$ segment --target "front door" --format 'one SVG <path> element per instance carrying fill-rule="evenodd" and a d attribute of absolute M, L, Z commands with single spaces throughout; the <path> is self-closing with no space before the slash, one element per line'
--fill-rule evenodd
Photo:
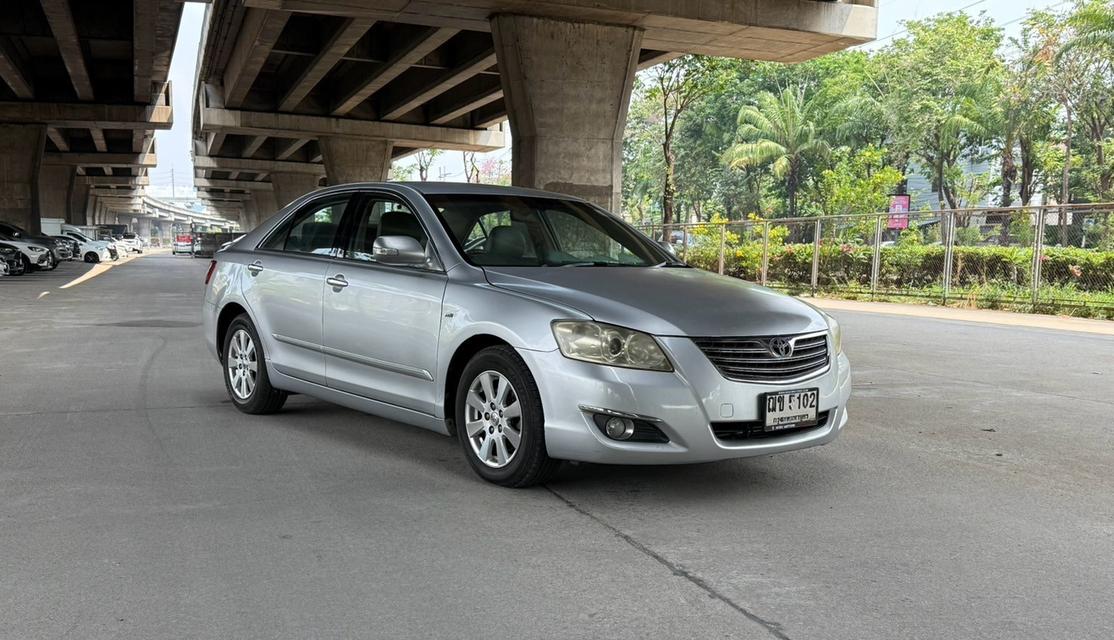
<path fill-rule="evenodd" d="M 335 243 L 341 219 L 351 196 L 344 194 L 310 202 L 271 234 L 253 255 L 243 279 L 242 291 L 254 316 L 271 364 L 281 373 L 319 384 L 325 385 L 325 362 L 322 350 L 322 311 L 324 283 L 331 259 L 337 252 Z"/>
<path fill-rule="evenodd" d="M 447 277 L 440 268 L 429 245 L 428 236 L 416 214 L 402 201 L 386 195 L 369 195 L 356 204 L 344 227 L 347 233 L 340 243 L 340 257 L 329 266 L 324 293 L 324 349 L 328 384 L 333 388 L 432 415 L 438 406 L 434 373 L 437 369 L 437 348 Z M 389 266 L 375 262 L 372 250 L 374 239 L 381 235 L 408 235 L 419 240 L 431 257 L 427 264 L 415 266 Z"/>

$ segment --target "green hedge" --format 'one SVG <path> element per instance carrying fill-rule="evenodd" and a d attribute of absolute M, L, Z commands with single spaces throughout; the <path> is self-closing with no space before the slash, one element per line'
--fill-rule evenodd
<path fill-rule="evenodd" d="M 1032 248 L 987 246 L 983 247 L 957 246 L 954 250 L 952 288 L 979 287 L 990 285 L 1031 287 Z M 1093 292 L 1114 292 L 1114 252 L 1075 248 L 1045 247 L 1042 265 L 1042 284 Z M 945 253 L 943 245 L 896 245 L 881 248 L 879 286 L 884 289 L 918 289 L 941 284 Z M 873 247 L 825 241 L 821 245 L 819 284 L 820 288 L 843 287 L 869 287 Z M 769 246 L 768 281 L 790 285 L 811 283 L 813 244 L 784 244 Z M 724 270 L 726 274 L 750 280 L 758 279 L 763 248 L 760 242 L 748 242 L 724 248 Z M 686 260 L 692 265 L 715 271 L 718 267 L 718 239 L 701 239 L 687 251 Z"/>

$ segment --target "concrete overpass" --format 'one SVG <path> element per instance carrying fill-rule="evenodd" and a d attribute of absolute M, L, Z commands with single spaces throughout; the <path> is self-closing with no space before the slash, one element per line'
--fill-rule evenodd
<path fill-rule="evenodd" d="M 108 188 L 94 184 L 90 189 L 96 195 L 85 224 L 127 224 L 137 233 L 145 238 L 153 236 L 168 238 L 173 231 L 174 226 L 187 227 L 194 225 L 212 226 L 231 231 L 241 227 L 240 215 L 243 210 L 227 210 L 215 209 L 199 212 L 147 195 L 138 190 Z M 143 183 L 148 179 L 144 177 L 138 180 Z M 97 178 L 85 178 L 92 181 Z"/>
<path fill-rule="evenodd" d="M 488 150 L 504 146 L 503 121 L 509 119 L 514 138 L 513 183 L 578 195 L 618 211 L 621 185 L 621 142 L 635 71 L 686 52 L 794 63 L 871 40 L 876 34 L 877 0 L 374 0 L 213 0 L 207 12 L 194 117 L 196 186 L 206 193 L 239 198 L 249 225 L 319 184 L 385 179 L 392 159 L 421 148 Z"/>
<path fill-rule="evenodd" d="M 142 191 L 148 169 L 156 163 L 153 132 L 172 126 L 171 90 L 166 78 L 182 12 L 182 0 L 107 0 L 99 3 L 74 0 L 5 0 L 0 11 L 0 218 L 36 231 L 41 217 L 60 217 L 84 225 L 95 210 Z"/>

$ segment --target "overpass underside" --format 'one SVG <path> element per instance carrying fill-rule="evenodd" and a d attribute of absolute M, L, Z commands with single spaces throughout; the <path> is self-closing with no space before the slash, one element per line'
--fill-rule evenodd
<path fill-rule="evenodd" d="M 141 198 L 149 169 L 155 165 L 154 132 L 172 125 L 171 95 L 167 75 L 182 11 L 182 0 L 106 0 L 92 3 L 78 0 L 5 0 L 0 7 L 0 218 L 37 232 L 41 217 L 63 218 L 78 224 L 114 221 L 116 217 L 145 216 Z"/>
<path fill-rule="evenodd" d="M 635 71 L 686 53 L 796 62 L 871 40 L 876 33 L 876 0 L 823 1 L 811 0 L 368 0 L 214 0 L 207 13 L 194 116 L 195 185 L 214 202 L 241 209 L 245 229 L 319 184 L 385 180 L 392 161 L 423 148 L 485 152 L 503 147 L 506 119 L 513 134 L 513 183 L 568 193 L 618 211 L 621 185 L 621 144 Z"/>

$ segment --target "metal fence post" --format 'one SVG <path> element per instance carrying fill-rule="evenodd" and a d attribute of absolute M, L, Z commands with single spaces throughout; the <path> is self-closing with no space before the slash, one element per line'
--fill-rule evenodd
<path fill-rule="evenodd" d="M 1044 207 L 1039 207 L 1037 216 L 1035 236 L 1033 246 L 1033 257 L 1031 277 L 1032 277 L 1032 304 L 1036 306 L 1039 302 L 1040 285 L 1042 269 L 1042 259 L 1046 219 L 1046 211 Z"/>
<path fill-rule="evenodd" d="M 726 222 L 721 222 L 719 230 L 719 247 L 718 268 L 718 272 L 720 275 L 724 274 L 725 260 L 725 239 L 726 231 L 725 233 Z"/>
<path fill-rule="evenodd" d="M 682 226 L 682 238 L 681 259 L 685 260 L 687 256 L 688 234 L 688 224 Z"/>
<path fill-rule="evenodd" d="M 821 241 L 821 222 L 819 218 L 815 222 L 813 249 L 811 280 L 811 286 L 812 294 L 815 296 L 818 286 L 819 264 Z"/>
<path fill-rule="evenodd" d="M 956 221 L 954 211 L 948 211 L 942 218 L 941 222 L 943 225 L 943 219 L 948 218 L 943 240 L 945 244 L 943 283 L 943 298 L 942 302 L 946 307 L 950 291 L 952 271 L 955 229 Z"/>
<path fill-rule="evenodd" d="M 763 223 L 763 242 L 761 263 L 760 270 L 760 284 L 765 286 L 767 283 L 769 248 L 769 238 L 770 224 L 768 220 Z"/>
<path fill-rule="evenodd" d="M 871 274 L 871 299 L 873 300 L 876 295 L 880 271 L 880 260 L 883 220 L 883 216 L 878 216 L 876 219 L 874 243 L 872 259 Z"/>

